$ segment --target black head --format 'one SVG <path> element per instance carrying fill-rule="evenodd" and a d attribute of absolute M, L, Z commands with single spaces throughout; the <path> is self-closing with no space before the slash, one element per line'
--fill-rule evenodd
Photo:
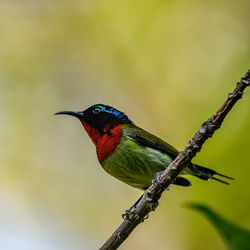
<path fill-rule="evenodd" d="M 102 104 L 96 104 L 81 112 L 69 111 L 63 111 L 56 113 L 56 115 L 61 114 L 65 114 L 74 116 L 78 118 L 89 125 L 93 128 L 98 129 L 103 134 L 104 130 L 108 130 L 113 127 L 114 127 L 119 124 L 127 124 L 132 122 L 125 113 L 122 112 L 110 106 Z"/>

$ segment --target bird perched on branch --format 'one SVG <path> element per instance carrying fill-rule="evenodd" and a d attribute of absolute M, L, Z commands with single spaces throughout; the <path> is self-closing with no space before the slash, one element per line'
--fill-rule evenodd
<path fill-rule="evenodd" d="M 136 188 L 145 189 L 150 186 L 154 177 L 158 178 L 161 172 L 175 159 L 179 152 L 172 146 L 166 142 L 137 126 L 130 120 L 126 114 L 110 106 L 101 104 L 96 104 L 81 112 L 69 111 L 62 111 L 55 114 L 58 115 L 70 115 L 78 118 L 96 147 L 98 160 L 105 171 L 116 178 L 125 183 Z M 172 184 L 183 186 L 191 186 L 191 182 L 182 176 L 185 175 L 193 175 L 201 179 L 206 180 L 213 179 L 223 183 L 228 184 L 226 181 L 216 178 L 215 175 L 230 179 L 232 178 L 218 173 L 214 170 L 191 163 L 188 167 L 183 170 Z"/>

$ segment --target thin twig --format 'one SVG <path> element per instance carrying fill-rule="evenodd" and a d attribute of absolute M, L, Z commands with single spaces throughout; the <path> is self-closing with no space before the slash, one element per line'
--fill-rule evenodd
<path fill-rule="evenodd" d="M 104 244 L 100 249 L 103 250 L 109 249 L 109 250 L 118 248 L 130 234 L 137 225 L 144 221 L 144 219 L 148 217 L 148 213 L 155 210 L 158 205 L 158 201 L 163 191 L 174 181 L 177 176 L 185 167 L 189 165 L 192 159 L 201 149 L 205 141 L 214 134 L 215 130 L 219 129 L 224 119 L 234 105 L 241 97 L 245 88 L 250 85 L 250 69 L 241 80 L 237 84 L 233 92 L 229 94 L 227 99 L 217 111 L 201 126 L 199 130 L 188 143 L 185 149 L 179 153 L 175 159 L 164 171 L 159 178 L 159 182 L 155 181 L 152 184 L 144 193 L 139 201 L 127 211 L 121 224 Z"/>

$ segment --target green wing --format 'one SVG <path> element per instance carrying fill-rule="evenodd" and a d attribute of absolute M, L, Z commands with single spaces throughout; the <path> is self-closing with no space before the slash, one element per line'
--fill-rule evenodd
<path fill-rule="evenodd" d="M 159 138 L 142 129 L 138 127 L 133 123 L 129 124 L 126 124 L 126 132 L 127 136 L 128 136 L 140 145 L 143 146 L 158 150 L 166 154 L 174 160 L 177 156 L 179 151 L 172 146 L 166 142 Z M 230 184 L 226 182 L 215 177 L 214 176 L 214 175 L 218 175 L 224 177 L 224 178 L 233 179 L 233 178 L 220 174 L 215 171 L 214 170 L 197 165 L 191 163 L 187 168 L 188 173 L 197 177 L 204 180 L 214 179 L 225 184 Z M 174 183 L 178 185 L 186 186 L 190 186 L 192 184 L 182 177 L 177 177 L 176 181 Z"/>
<path fill-rule="evenodd" d="M 127 129 L 126 130 L 127 136 L 128 136 L 139 144 L 143 146 L 152 148 L 160 151 L 166 154 L 172 158 L 173 159 L 175 159 L 178 154 L 179 153 L 177 149 L 176 149 L 172 146 L 166 142 L 159 138 L 142 129 L 138 127 L 134 124 L 133 123 L 131 124 L 125 125 Z"/>
<path fill-rule="evenodd" d="M 166 154 L 174 160 L 178 154 L 178 150 L 166 142 L 159 138 L 140 128 L 135 125 L 136 124 L 130 123 L 132 124 L 124 125 L 126 127 L 125 130 L 126 135 L 132 139 L 137 143 L 142 146 L 148 147 L 154 149 L 155 149 L 165 154 Z M 186 187 L 191 186 L 191 182 L 190 182 L 186 179 L 182 177 L 177 177 L 175 181 L 174 182 L 175 185 L 186 186 Z"/>

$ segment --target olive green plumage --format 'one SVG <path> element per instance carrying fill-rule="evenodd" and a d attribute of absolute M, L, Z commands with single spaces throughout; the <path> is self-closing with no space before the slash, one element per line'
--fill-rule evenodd
<path fill-rule="evenodd" d="M 121 127 L 123 131 L 120 144 L 117 147 L 114 153 L 101 163 L 102 167 L 111 175 L 120 180 L 136 188 L 145 189 L 150 185 L 156 173 L 164 170 L 173 160 L 178 155 L 178 151 L 173 147 L 164 141 L 157 137 L 138 127 L 133 123 L 129 124 L 125 124 Z M 180 175 L 190 174 L 193 175 L 197 174 L 189 168 L 187 168 L 182 171 Z M 206 174 L 207 179 L 211 177 L 211 174 Z"/>

